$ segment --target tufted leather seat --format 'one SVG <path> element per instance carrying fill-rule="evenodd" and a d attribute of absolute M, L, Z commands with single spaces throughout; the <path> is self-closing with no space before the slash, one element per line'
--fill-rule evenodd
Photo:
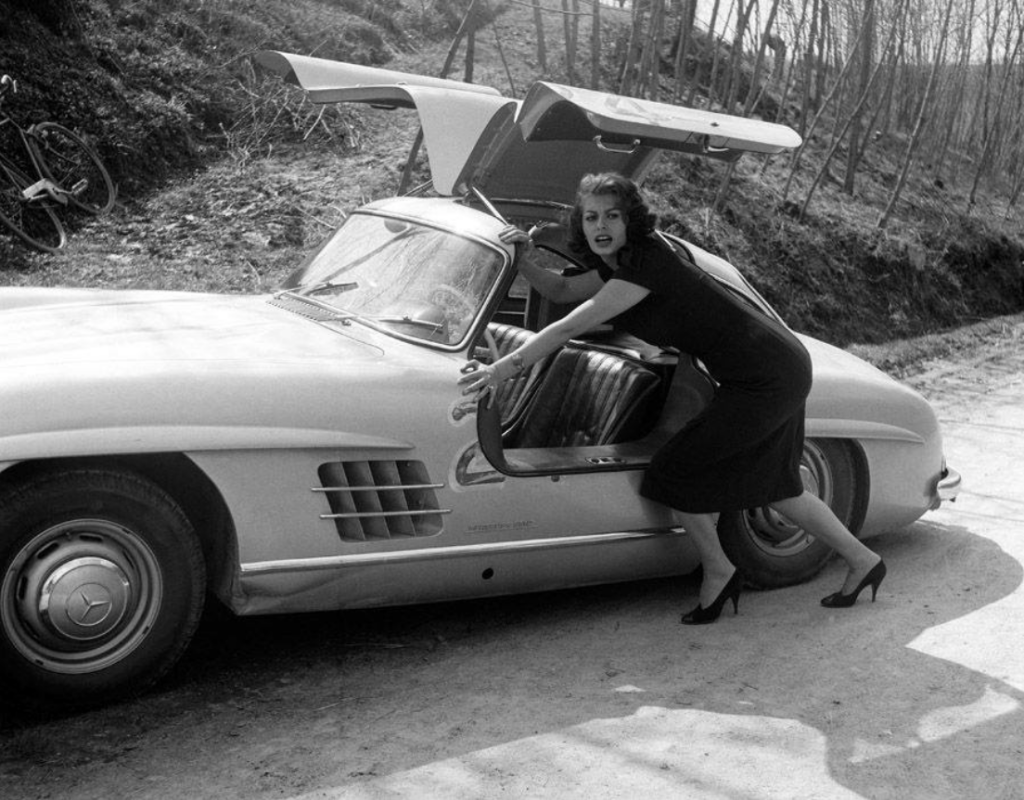
<path fill-rule="evenodd" d="M 495 399 L 500 409 L 503 427 L 508 427 L 521 414 L 536 390 L 554 356 L 550 356 L 500 385 Z M 495 341 L 500 358 L 524 344 L 533 335 L 530 331 L 516 326 L 500 323 L 490 323 L 488 329 Z M 483 347 L 477 357 L 490 362 L 490 355 L 488 349 Z"/>
<path fill-rule="evenodd" d="M 569 447 L 611 444 L 645 433 L 653 422 L 647 413 L 647 405 L 659 382 L 658 376 L 640 362 L 609 353 L 569 346 L 556 353 L 550 366 L 544 373 L 525 411 L 505 437 L 504 446 L 508 448 Z"/>

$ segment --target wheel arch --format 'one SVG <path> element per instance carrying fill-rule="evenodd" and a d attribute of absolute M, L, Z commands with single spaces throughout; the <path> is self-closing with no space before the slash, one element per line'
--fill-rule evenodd
<path fill-rule="evenodd" d="M 855 474 L 855 480 L 860 489 L 853 497 L 851 513 L 848 523 L 848 528 L 855 536 L 859 536 L 865 522 L 871 500 L 871 472 L 868 458 L 863 446 L 857 438 L 849 437 L 808 436 L 810 441 L 830 441 L 845 449 L 850 457 Z"/>
<path fill-rule="evenodd" d="M 778 512 L 770 505 L 721 514 L 718 529 L 723 548 L 736 566 L 741 569 L 748 584 L 759 588 L 776 588 L 803 582 L 817 574 L 832 556 L 832 550 Z M 859 535 L 866 519 L 870 503 L 870 474 L 869 461 L 861 444 L 855 438 L 807 436 L 804 443 L 801 471 L 805 488 L 826 501 L 836 515 L 855 536 Z"/>
<path fill-rule="evenodd" d="M 230 511 L 220 492 L 206 474 L 183 453 L 148 453 L 47 459 L 19 462 L 0 472 L 0 488 L 58 471 L 73 469 L 102 469 L 126 471 L 140 475 L 167 492 L 187 517 L 200 541 L 206 566 L 208 592 L 220 598 L 230 597 L 237 571 L 237 537 Z"/>

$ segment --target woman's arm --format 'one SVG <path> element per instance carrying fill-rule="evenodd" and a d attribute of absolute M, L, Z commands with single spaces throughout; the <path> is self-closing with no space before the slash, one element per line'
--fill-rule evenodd
<path fill-rule="evenodd" d="M 525 254 L 519 261 L 519 271 L 542 296 L 553 302 L 561 304 L 574 303 L 594 297 L 605 285 L 595 269 L 578 275 L 564 276 L 534 264 Z"/>
<path fill-rule="evenodd" d="M 578 302 L 595 296 L 604 284 L 597 272 L 592 270 L 582 274 L 569 277 L 561 275 L 535 264 L 529 257 L 529 252 L 533 249 L 532 232 L 528 233 L 514 226 L 510 225 L 498 234 L 502 241 L 523 245 L 528 251 L 521 254 L 518 260 L 519 271 L 536 291 L 550 301 L 561 304 Z"/>
<path fill-rule="evenodd" d="M 463 367 L 463 376 L 458 380 L 465 396 L 476 392 L 482 394 L 553 352 L 573 338 L 607 321 L 640 302 L 649 292 L 647 288 L 625 281 L 613 279 L 603 286 L 594 297 L 585 301 L 565 317 L 552 323 L 531 337 L 525 344 L 488 366 L 472 361 Z"/>

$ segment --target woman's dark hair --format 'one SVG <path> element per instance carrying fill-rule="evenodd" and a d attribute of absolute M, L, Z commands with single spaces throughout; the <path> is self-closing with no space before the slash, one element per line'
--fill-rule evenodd
<path fill-rule="evenodd" d="M 568 247 L 575 255 L 586 255 L 591 252 L 582 227 L 582 205 L 584 197 L 590 195 L 606 195 L 616 197 L 626 217 L 626 233 L 627 245 L 633 245 L 651 233 L 655 227 L 656 218 L 645 203 L 637 186 L 634 182 L 616 173 L 586 174 L 579 183 L 574 204 L 568 213 L 566 221 Z"/>

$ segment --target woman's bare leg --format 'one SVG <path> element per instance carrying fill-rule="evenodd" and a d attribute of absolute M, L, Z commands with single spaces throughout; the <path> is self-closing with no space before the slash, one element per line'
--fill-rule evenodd
<path fill-rule="evenodd" d="M 880 560 L 879 556 L 857 539 L 836 516 L 829 506 L 814 494 L 806 491 L 802 495 L 769 504 L 774 509 L 815 537 L 831 547 L 847 562 L 849 570 L 842 589 L 844 594 L 854 591 L 859 583 Z"/>
<path fill-rule="evenodd" d="M 728 558 L 721 546 L 718 536 L 716 514 L 694 514 L 676 511 L 677 516 L 696 546 L 703 569 L 703 579 L 700 592 L 700 605 L 705 608 L 715 601 L 735 571 L 735 567 Z"/>

